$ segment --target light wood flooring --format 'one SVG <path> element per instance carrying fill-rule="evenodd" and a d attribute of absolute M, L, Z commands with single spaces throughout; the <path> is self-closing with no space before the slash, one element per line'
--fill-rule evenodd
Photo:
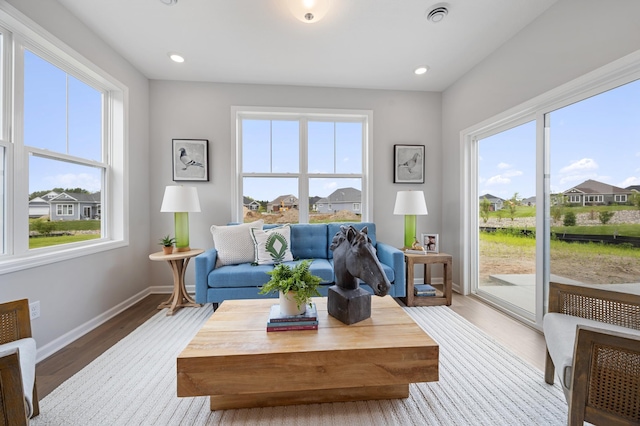
<path fill-rule="evenodd" d="M 36 373 L 39 399 L 42 399 L 57 387 L 143 323 L 157 312 L 157 306 L 169 296 L 165 294 L 152 294 L 128 309 L 46 359 L 37 364 Z M 544 337 L 537 331 L 511 318 L 471 296 L 462 296 L 454 293 L 451 309 L 468 320 L 511 351 L 542 371 L 544 367 L 545 353 Z"/>

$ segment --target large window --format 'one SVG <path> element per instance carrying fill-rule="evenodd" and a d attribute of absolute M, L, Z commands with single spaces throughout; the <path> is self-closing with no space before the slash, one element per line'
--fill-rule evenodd
<path fill-rule="evenodd" d="M 354 221 L 369 220 L 370 192 L 368 188 L 369 141 L 368 130 L 372 113 L 359 111 L 339 112 L 325 112 L 302 110 L 261 110 L 236 108 L 236 201 L 234 218 L 239 221 L 254 221 L 261 218 L 268 222 L 311 223 L 333 221 Z M 262 207 L 256 212 L 246 208 L 240 208 L 243 203 L 255 201 Z"/>
<path fill-rule="evenodd" d="M 69 49 L 41 28 L 31 28 L 17 11 L 15 17 L 0 9 L 0 24 L 3 78 L 0 88 L 10 88 L 2 93 L 0 126 L 0 273 L 7 272 L 93 253 L 126 244 L 126 205 L 123 201 L 127 174 L 124 167 L 126 88 L 82 57 Z M 2 25 L 13 30 L 3 30 Z"/>

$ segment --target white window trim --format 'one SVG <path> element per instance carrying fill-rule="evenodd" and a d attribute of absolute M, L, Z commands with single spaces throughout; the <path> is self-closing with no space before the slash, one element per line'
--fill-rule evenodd
<path fill-rule="evenodd" d="M 460 169 L 462 173 L 459 202 L 462 207 L 463 224 L 459 242 L 462 248 L 461 267 L 461 289 L 463 294 L 469 294 L 471 290 L 471 283 L 476 272 L 478 255 L 476 246 L 468 242 L 473 241 L 474 230 L 478 230 L 477 175 L 477 154 L 475 141 L 523 123 L 530 117 L 535 117 L 537 132 L 536 163 L 536 198 L 537 202 L 536 227 L 545 237 L 536 240 L 536 258 L 543 259 L 550 218 L 550 207 L 545 199 L 545 192 L 549 193 L 549 170 L 542 160 L 548 153 L 548 147 L 544 143 L 548 135 L 549 129 L 545 124 L 545 114 L 633 81 L 640 79 L 640 51 L 636 51 L 534 98 L 460 132 Z M 548 258 L 536 264 L 536 316 L 533 327 L 541 328 L 543 310 L 540 305 L 545 304 L 546 296 L 542 280 L 547 280 L 549 265 Z"/>
<path fill-rule="evenodd" d="M 373 156 L 372 152 L 373 142 L 372 134 L 373 110 L 323 109 L 319 108 L 269 107 L 231 106 L 231 139 L 234 143 L 231 152 L 231 166 L 232 195 L 235 201 L 231 203 L 231 216 L 233 221 L 242 222 L 242 158 L 239 144 L 240 128 L 239 129 L 240 117 L 246 116 L 271 118 L 275 116 L 295 115 L 297 120 L 300 116 L 313 119 L 319 119 L 323 117 L 334 121 L 337 116 L 351 117 L 361 119 L 363 123 L 363 132 L 365 140 L 363 144 L 362 161 L 362 180 L 361 203 L 366 206 L 362 214 L 362 221 L 374 221 L 373 214 L 373 190 L 371 186 L 373 170 Z M 309 215 L 308 203 L 303 203 L 299 208 L 299 219 L 301 223 L 307 223 Z M 309 200 L 309 194 L 303 194 L 307 189 L 301 186 L 297 199 L 305 198 Z M 347 174 L 343 175 L 336 173 L 331 177 L 353 177 Z M 301 160 L 306 162 L 306 151 L 300 153 Z M 301 178 L 308 179 L 308 175 L 304 173 L 298 173 Z M 275 173 L 273 177 L 278 177 Z"/>
<path fill-rule="evenodd" d="M 8 3 L 0 1 L 0 26 L 9 33 L 5 40 L 12 40 L 29 47 L 57 65 L 63 64 L 65 70 L 71 70 L 74 76 L 85 82 L 91 82 L 107 90 L 108 99 L 103 118 L 111 126 L 105 126 L 105 155 L 111 165 L 107 172 L 102 187 L 102 197 L 107 200 L 108 213 L 102 220 L 103 238 L 99 239 L 32 250 L 28 250 L 26 238 L 16 240 L 15 235 L 28 235 L 28 203 L 24 203 L 24 194 L 28 192 L 27 183 L 14 179 L 13 172 L 16 166 L 25 167 L 27 160 L 22 152 L 18 153 L 10 141 L 21 137 L 20 130 L 8 125 L 2 127 L 3 131 L 1 144 L 7 148 L 7 172 L 6 235 L 6 254 L 0 254 L 0 275 L 93 254 L 129 245 L 128 164 L 126 154 L 128 150 L 128 118 L 129 92 L 127 87 L 68 46 Z M 13 50 L 5 44 L 4 58 L 5 94 L 13 93 L 12 76 L 16 84 L 22 84 L 22 75 L 13 76 L 9 52 Z M 22 100 L 5 95 L 2 107 L 4 123 L 13 123 L 15 114 L 21 114 Z M 9 134 L 9 128 L 13 128 L 13 134 Z"/>

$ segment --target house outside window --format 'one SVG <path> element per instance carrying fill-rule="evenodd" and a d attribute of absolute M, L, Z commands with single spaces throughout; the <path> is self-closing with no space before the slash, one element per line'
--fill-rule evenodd
<path fill-rule="evenodd" d="M 13 16 L 9 11 L 0 8 L 0 51 L 13 53 L 0 56 L 1 68 L 12 73 L 0 73 L 0 104 L 7 107 L 0 116 L 0 274 L 113 249 L 127 244 L 125 232 L 129 215 L 123 202 L 128 175 L 125 169 L 125 115 L 128 92 L 127 88 L 44 30 L 36 33 L 20 15 Z M 95 236 L 88 240 L 66 236 L 61 241 L 45 236 L 38 238 L 37 249 L 33 238 L 38 232 L 29 220 L 33 205 L 39 205 L 38 220 L 43 221 L 55 213 L 70 218 L 82 211 L 83 204 L 60 203 L 49 204 L 59 188 L 69 192 L 79 190 L 98 199 L 91 204 L 104 206 L 104 214 L 108 216 L 110 225 L 107 230 L 100 219 L 93 223 Z"/>
<path fill-rule="evenodd" d="M 234 220 L 241 221 L 257 220 L 257 216 L 243 217 L 241 201 L 245 197 L 272 202 L 285 194 L 291 194 L 290 203 L 297 203 L 278 210 L 274 204 L 270 213 L 287 214 L 287 222 L 313 223 L 315 213 L 319 214 L 323 203 L 317 204 L 318 212 L 312 211 L 310 200 L 328 197 L 335 188 L 352 187 L 362 191 L 362 220 L 372 220 L 370 208 L 371 191 L 369 187 L 371 153 L 368 129 L 372 120 L 372 111 L 302 109 L 298 108 L 271 108 L 233 107 L 232 112 L 236 118 L 236 124 L 232 129 L 236 140 L 234 169 L 236 177 L 234 192 L 236 201 L 232 212 Z M 360 217 L 354 215 L 354 221 L 359 221 Z"/>

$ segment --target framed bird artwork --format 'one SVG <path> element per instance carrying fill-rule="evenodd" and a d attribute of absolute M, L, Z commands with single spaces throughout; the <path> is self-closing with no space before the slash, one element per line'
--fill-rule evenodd
<path fill-rule="evenodd" d="M 204 139 L 172 139 L 172 157 L 173 181 L 208 181 L 209 172 L 208 167 L 208 140 Z"/>
<path fill-rule="evenodd" d="M 424 166 L 425 150 L 425 145 L 404 145 L 396 144 L 394 147 L 394 183 L 425 183 L 425 170 Z"/>

